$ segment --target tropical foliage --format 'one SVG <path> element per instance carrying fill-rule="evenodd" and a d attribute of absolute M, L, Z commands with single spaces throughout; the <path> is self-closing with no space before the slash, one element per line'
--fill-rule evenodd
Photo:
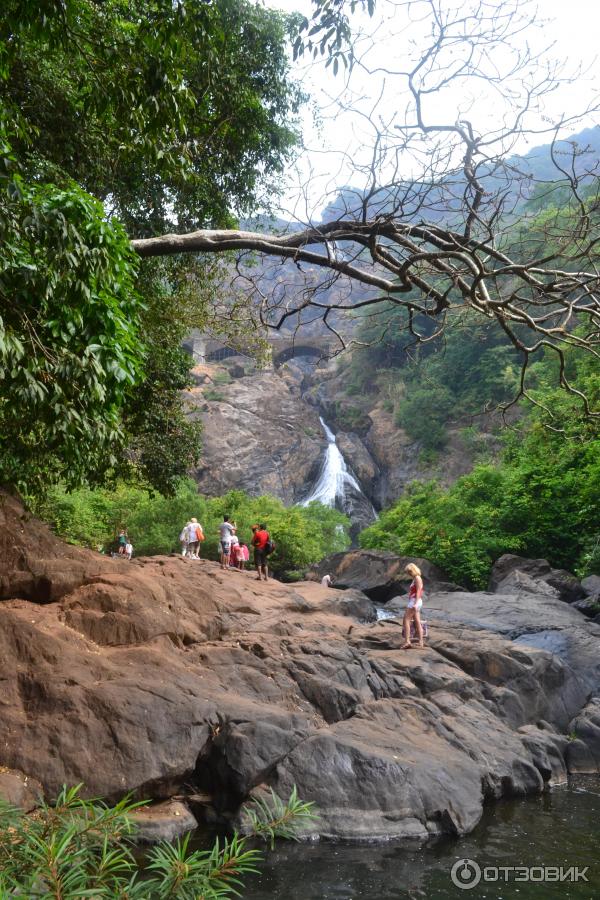
<path fill-rule="evenodd" d="M 120 529 L 126 528 L 137 555 L 162 554 L 180 550 L 178 536 L 192 515 L 202 524 L 206 538 L 201 548 L 201 556 L 215 560 L 219 557 L 219 525 L 225 514 L 237 523 L 239 539 L 250 544 L 252 524 L 265 523 L 276 544 L 276 551 L 269 561 L 274 573 L 289 579 L 296 577 L 312 563 L 327 555 L 347 548 L 349 521 L 342 513 L 318 503 L 313 503 L 308 507 L 295 506 L 286 508 L 280 500 L 270 496 L 250 497 L 242 491 L 232 491 L 221 497 L 208 498 L 198 495 L 195 483 L 190 478 L 180 483 L 173 497 L 151 495 L 141 487 L 120 483 L 113 489 L 82 489 L 67 493 L 64 488 L 53 488 L 36 510 L 52 524 L 57 533 L 67 541 L 107 552 L 111 550 Z"/>
<path fill-rule="evenodd" d="M 100 801 L 82 799 L 80 785 L 62 791 L 54 807 L 44 804 L 30 816 L 0 801 L 0 896 L 30 900 L 73 900 L 84 897 L 130 900 L 193 900 L 200 897 L 210 900 L 239 896 L 243 876 L 257 872 L 262 856 L 260 851 L 247 845 L 250 837 L 260 837 L 272 843 L 276 837 L 295 838 L 298 830 L 315 818 L 312 804 L 299 800 L 295 788 L 286 804 L 272 793 L 270 799 L 248 809 L 248 828 L 244 838 L 235 833 L 232 837 L 215 843 L 210 850 L 192 850 L 189 835 L 172 843 L 162 842 L 148 851 L 142 872 L 132 851 L 135 827 L 131 814 L 145 804 L 125 799 L 111 807 Z"/>
<path fill-rule="evenodd" d="M 435 483 L 412 485 L 404 497 L 381 515 L 380 519 L 360 535 L 361 546 L 389 549 L 403 554 L 423 556 L 442 566 L 456 581 L 471 587 L 485 587 L 492 562 L 507 551 L 547 559 L 554 565 L 574 569 L 581 575 L 600 572 L 600 441 L 597 426 L 584 417 L 579 398 L 547 386 L 556 382 L 553 357 L 540 359 L 535 368 L 532 396 L 540 405 L 523 417 L 506 436 L 503 454 L 497 465 L 480 464 L 445 491 Z M 600 376 L 593 358 L 571 351 L 567 366 L 571 383 L 587 391 L 592 402 L 600 403 Z"/>
<path fill-rule="evenodd" d="M 288 24 L 283 15 L 243 0 L 187 4 L 158 0 L 47 0 L 36 4 L 7 0 L 0 23 L 0 480 L 36 494 L 59 479 L 71 485 L 100 482 L 110 473 L 131 466 L 160 490 L 169 493 L 199 455 L 199 426 L 185 420 L 180 391 L 187 381 L 187 364 L 179 344 L 184 333 L 207 317 L 213 267 L 198 260 L 138 263 L 127 240 L 173 227 L 228 226 L 236 214 L 250 212 L 272 188 L 296 139 L 293 119 L 302 95 L 289 79 L 285 46 Z"/>

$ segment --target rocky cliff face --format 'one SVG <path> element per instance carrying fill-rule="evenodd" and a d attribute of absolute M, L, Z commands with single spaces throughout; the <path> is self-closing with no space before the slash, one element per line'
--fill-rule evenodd
<path fill-rule="evenodd" d="M 200 417 L 204 425 L 202 458 L 198 469 L 193 473 L 201 491 L 210 495 L 218 495 L 233 489 L 243 489 L 254 495 L 270 493 L 288 504 L 298 502 L 306 496 L 319 471 L 320 462 L 326 446 L 317 410 L 302 400 L 299 381 L 273 371 L 265 371 L 250 375 L 236 375 L 231 382 L 225 384 L 213 381 L 214 376 L 229 370 L 214 366 L 193 369 L 196 380 L 203 382 L 188 392 L 188 404 L 192 415 Z M 234 373 L 240 371 L 232 366 Z"/>
<path fill-rule="evenodd" d="M 600 771 L 597 695 L 600 691 L 600 629 L 552 592 L 474 593 L 432 591 L 429 604 L 430 640 L 426 650 L 403 651 L 398 620 L 375 621 L 372 602 L 358 590 L 336 591 L 309 582 L 292 585 L 257 582 L 251 572 L 222 572 L 214 562 L 160 557 L 128 563 L 66 548 L 40 523 L 30 520 L 15 500 L 2 496 L 4 554 L 0 562 L 4 600 L 0 604 L 0 652 L 3 686 L 0 698 L 0 765 L 38 778 L 47 797 L 55 796 L 62 783 L 85 782 L 86 792 L 114 798 L 126 792 L 161 800 L 176 794 L 201 815 L 230 821 L 243 813 L 245 799 L 270 786 L 283 797 L 296 785 L 301 796 L 316 802 L 321 816 L 314 828 L 320 835 L 366 839 L 425 838 L 445 832 L 462 834 L 475 827 L 486 799 L 540 792 L 548 782 L 564 780 L 569 766 L 579 771 Z M 387 559 L 383 568 L 397 577 L 398 567 Z M 29 586 L 45 578 L 43 594 Z M 576 727 L 576 741 L 564 736 Z"/>
<path fill-rule="evenodd" d="M 270 493 L 288 504 L 300 502 L 308 497 L 319 476 L 324 462 L 327 443 L 319 418 L 320 412 L 317 406 L 303 395 L 306 383 L 319 377 L 313 363 L 305 368 L 293 363 L 275 371 L 259 371 L 247 375 L 242 365 L 218 366 L 198 366 L 191 372 L 197 383 L 187 396 L 190 415 L 201 418 L 204 427 L 202 456 L 199 467 L 193 474 L 201 491 L 210 495 L 222 494 L 231 489 L 242 489 L 253 495 Z M 350 487 L 345 490 L 344 510 L 353 522 L 353 535 L 372 522 L 375 514 L 370 500 L 359 490 Z M 343 446 L 350 447 L 360 483 L 369 491 L 377 469 L 369 453 L 356 435 L 342 434 Z"/>
<path fill-rule="evenodd" d="M 372 504 L 379 510 L 396 500 L 411 482 L 435 477 L 443 484 L 449 484 L 472 468 L 475 454 L 458 427 L 450 430 L 442 468 L 423 459 L 419 445 L 395 424 L 383 397 L 375 396 L 349 398 L 344 389 L 344 376 L 333 363 L 315 368 L 315 363 L 294 360 L 279 369 L 246 374 L 240 363 L 196 367 L 192 372 L 199 385 L 188 393 L 190 414 L 202 419 L 204 426 L 204 446 L 200 465 L 194 475 L 202 492 L 220 494 L 239 487 L 253 494 L 270 493 L 289 503 L 300 502 L 317 480 L 327 444 L 319 420 L 321 414 L 334 432 L 340 450 L 359 483 L 366 498 L 349 497 L 349 511 L 358 530 L 372 522 Z M 484 429 L 481 440 L 487 442 L 493 453 L 494 437 Z M 231 383 L 222 383 L 232 373 Z"/>
<path fill-rule="evenodd" d="M 474 464 L 475 451 L 459 426 L 448 428 L 448 442 L 441 462 L 429 461 L 422 455 L 420 445 L 395 423 L 387 401 L 375 391 L 369 395 L 347 395 L 344 374 L 333 365 L 318 379 L 306 384 L 305 397 L 320 408 L 336 432 L 338 443 L 349 463 L 360 478 L 363 489 L 377 509 L 385 508 L 399 498 L 412 481 L 435 479 L 443 485 L 449 485 L 462 475 L 470 472 Z M 492 455 L 498 450 L 498 443 L 492 432 L 497 423 L 495 415 L 490 414 L 478 420 L 481 429 L 480 448 Z"/>

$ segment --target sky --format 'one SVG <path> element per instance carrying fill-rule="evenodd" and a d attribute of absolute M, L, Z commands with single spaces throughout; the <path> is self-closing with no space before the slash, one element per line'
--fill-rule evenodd
<path fill-rule="evenodd" d="M 305 149 L 296 166 L 286 172 L 286 186 L 281 205 L 283 215 L 304 221 L 319 216 L 319 212 L 343 184 L 362 186 L 368 180 L 376 132 L 386 134 L 374 166 L 384 180 L 392 165 L 402 176 L 419 178 L 419 167 L 427 163 L 423 150 L 398 156 L 393 147 L 396 124 L 408 118 L 405 80 L 397 74 L 428 39 L 428 27 L 414 11 L 424 7 L 416 3 L 410 16 L 390 0 L 377 0 L 375 16 L 371 20 L 364 14 L 351 17 L 351 24 L 373 34 L 360 39 L 356 54 L 363 56 L 364 65 L 355 66 L 348 85 L 339 74 L 336 79 L 323 63 L 293 63 L 293 72 L 313 99 L 303 114 L 302 127 Z M 507 46 L 498 47 L 480 62 L 490 74 L 513 64 L 519 51 L 529 45 L 536 61 L 563 66 L 566 73 L 576 73 L 576 79 L 541 98 L 528 119 L 532 129 L 546 129 L 551 122 L 587 107 L 599 88 L 598 36 L 600 32 L 600 4 L 595 0 L 541 0 L 536 18 L 540 28 L 529 28 Z M 430 122 L 453 124 L 461 115 L 473 121 L 480 131 L 495 132 L 508 114 L 506 105 L 491 84 L 480 81 L 447 87 L 426 97 L 425 109 Z M 265 0 L 266 5 L 310 16 L 312 11 L 310 0 Z M 533 134 L 510 143 L 509 152 L 522 153 L 538 145 L 549 143 L 550 136 Z M 565 134 L 572 134 L 591 124 L 600 124 L 600 115 L 596 113 L 566 126 Z M 462 11 L 472 0 L 440 0 L 446 9 L 457 4 Z M 518 92 L 524 83 L 520 74 L 512 89 Z M 499 0 L 482 0 L 488 8 L 497 6 Z M 528 9 L 536 11 L 536 3 L 529 2 Z"/>

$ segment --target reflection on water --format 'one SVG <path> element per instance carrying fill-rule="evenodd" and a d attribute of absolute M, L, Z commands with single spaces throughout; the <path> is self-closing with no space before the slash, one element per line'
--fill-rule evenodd
<path fill-rule="evenodd" d="M 600 898 L 600 778 L 585 777 L 572 781 L 569 787 L 556 789 L 539 797 L 500 803 L 488 807 L 480 824 L 472 834 L 459 840 L 446 839 L 426 848 L 411 848 L 408 843 L 364 846 L 323 842 L 309 845 L 280 842 L 274 852 L 267 855 L 260 875 L 246 878 L 245 900 L 389 900 L 423 898 L 445 900 L 452 898 L 496 900 L 511 898 L 545 900 L 555 898 L 593 900 Z M 538 866 L 588 867 L 588 882 L 538 883 L 481 882 L 472 890 L 459 889 L 451 883 L 450 870 L 456 861 L 464 858 L 476 860 L 481 867 Z"/>

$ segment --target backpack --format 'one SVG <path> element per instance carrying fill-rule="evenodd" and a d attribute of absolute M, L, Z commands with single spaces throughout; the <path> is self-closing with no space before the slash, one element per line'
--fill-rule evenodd
<path fill-rule="evenodd" d="M 276 547 L 275 542 L 270 538 L 269 538 L 264 547 L 264 551 L 267 556 L 271 555 L 274 551 Z"/>

